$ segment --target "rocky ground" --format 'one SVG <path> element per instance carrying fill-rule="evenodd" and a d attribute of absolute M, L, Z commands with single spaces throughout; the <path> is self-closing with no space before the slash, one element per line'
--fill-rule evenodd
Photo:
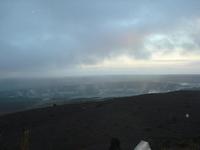
<path fill-rule="evenodd" d="M 160 94 L 152 94 L 130 97 L 118 98 L 114 98 L 110 100 L 99 102 L 91 102 L 76 104 L 56 105 L 52 105 L 52 107 L 37 109 L 5 115 L 0 117 L 0 150 L 18 150 L 24 146 L 25 149 L 36 150 L 96 150 L 109 149 L 111 137 L 114 137 L 120 140 L 122 150 L 132 150 L 142 139 L 149 142 L 153 150 L 162 149 L 199 149 L 200 139 L 200 91 L 178 91 L 180 92 L 175 92 Z"/>

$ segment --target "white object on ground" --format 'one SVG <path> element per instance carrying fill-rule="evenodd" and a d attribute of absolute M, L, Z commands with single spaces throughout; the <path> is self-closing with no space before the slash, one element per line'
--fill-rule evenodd
<path fill-rule="evenodd" d="M 187 118 L 189 118 L 189 114 L 187 112 L 185 116 Z"/>
<path fill-rule="evenodd" d="M 145 141 L 140 141 L 140 143 L 133 149 L 136 150 L 151 150 L 149 143 Z"/>

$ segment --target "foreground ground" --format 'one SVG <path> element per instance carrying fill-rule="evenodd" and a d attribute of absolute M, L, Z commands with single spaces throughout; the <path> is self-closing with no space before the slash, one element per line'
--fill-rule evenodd
<path fill-rule="evenodd" d="M 149 142 L 153 150 L 160 149 L 172 149 L 171 147 L 178 149 L 199 149 L 200 139 L 200 91 L 181 91 L 179 92 L 175 92 L 163 94 L 154 94 L 122 98 L 117 98 L 102 102 L 94 102 L 78 104 L 71 104 L 59 106 L 53 106 L 48 108 L 38 109 L 7 115 L 0 117 L 0 150 L 18 150 L 23 137 L 23 128 L 29 132 L 28 142 L 31 150 L 103 150 L 107 150 L 109 148 L 110 140 L 113 136 L 120 140 L 122 150 L 131 150 L 141 140 L 145 140 Z"/>

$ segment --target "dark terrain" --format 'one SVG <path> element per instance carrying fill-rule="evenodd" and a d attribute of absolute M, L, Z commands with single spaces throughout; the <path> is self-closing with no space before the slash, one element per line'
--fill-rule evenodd
<path fill-rule="evenodd" d="M 197 147 L 200 142 L 200 91 L 180 91 L 178 92 L 174 92 L 162 94 L 151 94 L 139 96 L 120 98 L 113 98 L 113 99 L 101 102 L 90 102 L 77 104 L 55 105 L 51 107 L 31 110 L 12 114 L 8 114 L 0 117 L 0 150 L 19 150 L 20 144 L 22 137 L 23 129 L 30 131 L 30 143 L 29 141 L 30 150 L 108 150 L 111 137 L 117 137 L 121 142 L 121 146 L 122 150 L 130 150 L 134 148 L 140 140 L 145 140 L 149 142 L 153 150 L 175 147 L 179 147 L 181 149 L 195 149 L 189 146 Z M 190 114 L 187 119 L 186 114 Z"/>

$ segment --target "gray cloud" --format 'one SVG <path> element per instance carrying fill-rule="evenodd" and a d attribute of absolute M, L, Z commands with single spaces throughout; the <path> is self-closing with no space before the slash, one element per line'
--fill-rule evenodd
<path fill-rule="evenodd" d="M 79 0 L 75 1 L 71 0 L 19 0 L 2 0 L 0 3 L 0 74 L 4 74 L 14 72 L 22 72 L 39 71 L 39 72 L 57 68 L 63 68 L 70 69 L 80 64 L 94 64 L 108 58 L 117 56 L 121 54 L 126 54 L 138 59 L 148 59 L 152 54 L 144 48 L 144 42 L 147 37 L 153 34 L 163 34 L 173 32 L 181 25 L 187 22 L 191 22 L 200 16 L 200 0 L 170 0 L 166 1 L 162 0 L 128 0 L 124 1 L 120 0 L 103 0 L 99 1 L 91 0 Z M 173 49 L 177 46 L 166 40 L 161 43 L 160 47 L 167 47 Z M 195 49 L 193 44 L 183 43 L 181 46 L 187 50 Z M 200 41 L 197 35 L 188 36 L 198 45 Z"/>

